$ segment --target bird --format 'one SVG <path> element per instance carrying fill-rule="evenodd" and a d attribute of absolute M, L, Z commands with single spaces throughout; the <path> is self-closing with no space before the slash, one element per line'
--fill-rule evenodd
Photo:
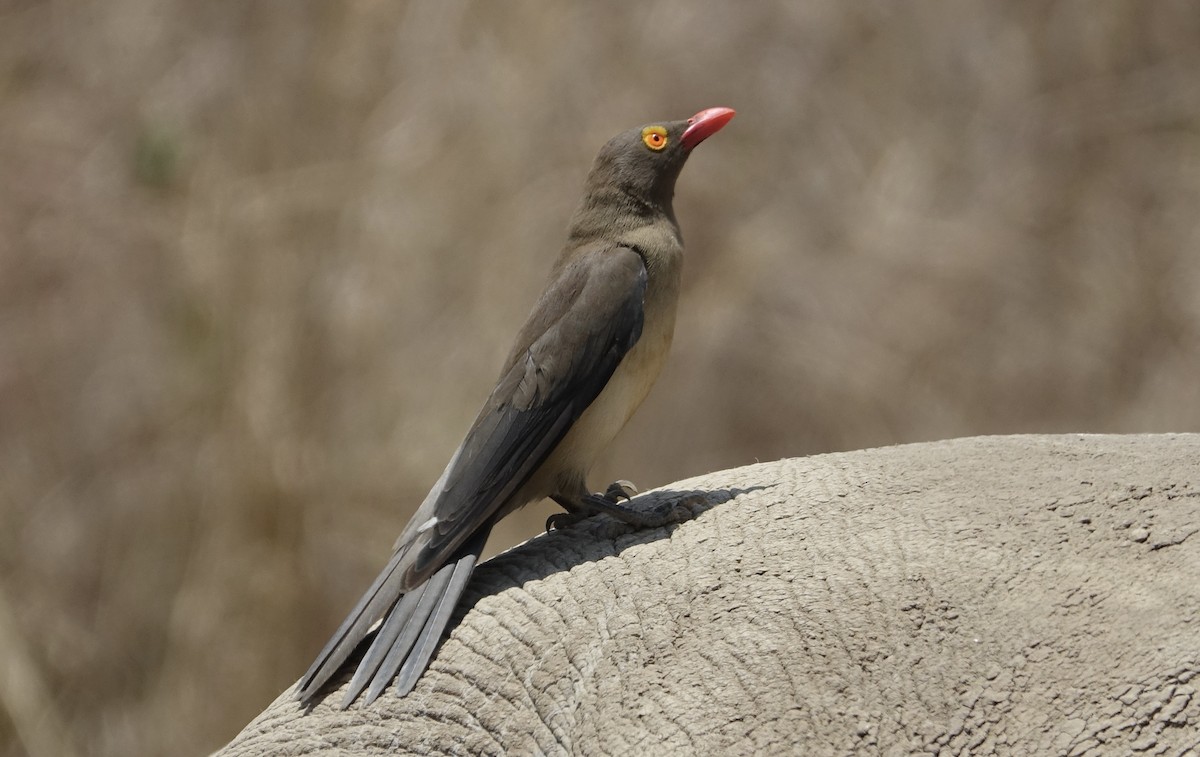
<path fill-rule="evenodd" d="M 396 540 L 390 559 L 294 688 L 294 699 L 310 705 L 374 630 L 339 705 L 345 710 L 363 693 L 365 706 L 375 701 L 394 680 L 399 697 L 409 693 L 427 668 L 495 523 L 522 505 L 549 497 L 566 511 L 549 517 L 546 530 L 566 527 L 601 512 L 641 528 L 662 525 L 678 514 L 640 511 L 626 502 L 638 492 L 628 481 L 616 481 L 602 494 L 591 493 L 585 481 L 592 465 L 637 409 L 660 373 L 673 337 L 683 258 L 682 235 L 672 206 L 676 181 L 692 150 L 734 118 L 734 109 L 713 106 L 685 120 L 653 123 L 619 133 L 603 146 L 588 173 L 582 198 L 569 222 L 567 240 L 549 275 L 549 282 L 517 336 L 495 386 L 448 465 Z"/>

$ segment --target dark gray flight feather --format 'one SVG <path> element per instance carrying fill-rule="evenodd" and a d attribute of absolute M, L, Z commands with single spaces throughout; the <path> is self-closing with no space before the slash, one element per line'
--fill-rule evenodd
<path fill-rule="evenodd" d="M 377 623 L 382 621 L 353 678 L 341 706 L 346 707 L 369 686 L 366 699 L 373 701 L 399 671 L 398 688 L 402 694 L 411 689 L 427 665 L 449 621 L 496 519 L 524 503 L 512 500 L 601 391 L 641 333 L 648 272 L 641 256 L 630 248 L 612 244 L 592 244 L 559 268 L 520 334 L 497 385 L 437 485 L 400 537 L 391 559 L 323 649 L 296 687 L 296 699 L 309 702 L 328 684 Z"/>

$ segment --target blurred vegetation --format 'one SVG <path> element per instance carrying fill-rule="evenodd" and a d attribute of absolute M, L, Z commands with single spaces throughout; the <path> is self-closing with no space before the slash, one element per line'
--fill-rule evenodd
<path fill-rule="evenodd" d="M 591 482 L 630 478 L 645 488 L 756 460 L 982 433 L 1200 431 L 1200 13 L 1191 2 L 737 3 L 661 1 L 562 4 L 136 0 L 61 2 L 0 2 L 0 614 L 0 754 L 186 754 L 217 748 L 296 678 L 371 578 L 489 391 L 510 341 L 543 284 L 592 156 L 609 135 L 631 126 L 728 104 L 740 115 L 694 155 L 679 184 L 677 208 L 690 253 L 675 348 L 659 385 Z M 497 530 L 493 550 L 536 533 L 550 508 L 540 507 Z"/>

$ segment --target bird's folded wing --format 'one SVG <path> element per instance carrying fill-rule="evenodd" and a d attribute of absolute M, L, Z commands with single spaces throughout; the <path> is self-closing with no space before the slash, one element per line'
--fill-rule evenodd
<path fill-rule="evenodd" d="M 411 637 L 410 622 L 426 626 L 430 617 L 404 605 L 414 616 L 389 625 L 389 618 L 406 592 L 421 587 L 442 567 L 466 558 L 473 565 L 498 510 L 538 468 L 584 410 L 592 403 L 641 334 L 647 274 L 641 255 L 627 247 L 598 245 L 580 252 L 557 269 L 557 274 L 524 326 L 497 385 L 435 487 L 402 533 L 390 560 L 318 656 L 297 687 L 297 699 L 307 700 L 335 674 L 377 621 L 382 619 L 391 639 Z M 367 656 L 375 666 L 388 649 L 374 650 Z M 455 583 L 455 598 L 465 584 L 465 577 Z M 423 628 L 422 637 L 431 636 L 434 629 Z M 366 679 L 353 688 L 361 691 Z"/>
<path fill-rule="evenodd" d="M 432 498 L 432 512 L 415 515 L 412 528 L 437 520 L 409 543 L 414 553 L 405 579 L 413 586 L 432 572 L 477 528 L 486 523 L 547 458 L 573 424 L 600 393 L 624 357 L 641 335 L 647 274 L 641 255 L 626 246 L 590 247 L 560 269 L 523 328 L 499 382 L 457 452 L 436 499 Z"/>

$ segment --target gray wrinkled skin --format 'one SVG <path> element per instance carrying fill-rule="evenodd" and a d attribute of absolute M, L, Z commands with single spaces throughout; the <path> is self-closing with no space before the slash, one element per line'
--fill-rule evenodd
<path fill-rule="evenodd" d="M 732 754 L 1196 754 L 1200 736 L 1200 434 L 1128 436 L 1019 436 L 964 439 L 778 461 L 710 474 L 632 500 L 643 507 L 687 501 L 696 517 L 676 525 L 637 533 L 605 517 L 537 538 L 479 567 L 459 611 L 466 612 L 411 695 L 337 712 L 336 693 L 306 716 L 287 691 L 229 745 L 221 754 Z"/>

